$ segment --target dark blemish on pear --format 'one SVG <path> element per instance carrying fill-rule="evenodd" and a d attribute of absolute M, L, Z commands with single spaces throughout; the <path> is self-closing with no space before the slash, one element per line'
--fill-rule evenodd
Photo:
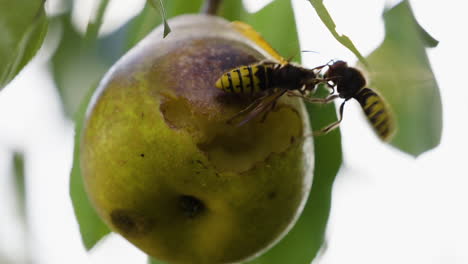
<path fill-rule="evenodd" d="M 206 210 L 206 208 L 203 202 L 197 198 L 193 196 L 187 195 L 181 195 L 178 199 L 178 204 L 179 208 L 184 215 L 189 218 L 194 218 L 198 216 Z"/>
<path fill-rule="evenodd" d="M 268 199 L 272 200 L 277 197 L 277 193 L 274 191 L 270 191 L 272 192 L 269 192 L 267 196 L 268 198 Z"/>
<path fill-rule="evenodd" d="M 115 209 L 110 213 L 110 217 L 113 225 L 121 232 L 127 235 L 134 236 L 138 236 L 143 235 L 149 232 L 153 225 L 153 221 L 133 211 L 125 209 Z"/>

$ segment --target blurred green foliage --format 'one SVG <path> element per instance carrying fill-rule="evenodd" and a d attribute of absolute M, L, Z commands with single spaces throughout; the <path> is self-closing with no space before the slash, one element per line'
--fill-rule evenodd
<path fill-rule="evenodd" d="M 151 6 L 147 4 L 141 13 L 129 23 L 128 27 L 129 27 L 127 38 L 127 47 L 130 48 L 134 46 L 137 43 L 153 29 L 158 25 L 162 23 L 162 18 L 156 9 Z M 164 1 L 164 5 L 166 14 L 168 18 L 174 17 L 183 14 L 193 13 L 197 13 L 204 1 L 200 0 L 193 0 L 191 1 Z"/>
<path fill-rule="evenodd" d="M 13 166 L 14 180 L 14 184 L 16 192 L 16 204 L 18 208 L 19 221 L 18 221 L 16 226 L 23 230 L 25 243 L 22 249 L 23 253 L 23 257 L 27 263 L 32 263 L 32 255 L 30 239 L 29 226 L 27 215 L 27 200 L 25 168 L 26 165 L 25 160 L 25 156 L 24 152 L 20 151 L 14 151 L 12 160 Z M 0 263 L 4 264 L 2 263 L 0 257 Z"/>
<path fill-rule="evenodd" d="M 48 23 L 44 8 L 45 0 L 0 0 L 0 27 L 1 31 L 0 44 L 0 56 L 1 60 L 0 67 L 0 90 L 10 82 L 34 56 L 41 46 L 47 31 L 47 27 Z"/>
<path fill-rule="evenodd" d="M 71 19 L 71 15 L 68 13 L 55 18 L 51 22 L 52 28 L 57 29 L 53 32 L 60 32 L 60 42 L 52 59 L 52 68 L 55 81 L 62 100 L 65 112 L 69 116 L 73 116 L 84 97 L 88 89 L 96 83 L 110 67 L 126 50 L 125 39 L 127 27 L 124 27 L 107 36 L 91 41 L 94 29 L 87 32 L 91 35 L 86 36 L 80 33 L 72 23 Z"/>
<path fill-rule="evenodd" d="M 100 28 L 103 22 L 105 12 L 108 6 L 109 2 L 109 0 L 99 0 L 99 5 L 94 18 L 90 19 L 86 31 L 86 36 L 89 42 L 90 41 L 95 41 L 98 35 L 99 31 Z"/>
<path fill-rule="evenodd" d="M 383 43 L 367 57 L 370 67 L 371 86 L 376 88 L 386 99 L 394 111 L 397 121 L 398 130 L 391 144 L 397 148 L 412 155 L 416 156 L 437 146 L 440 142 L 442 130 L 442 105 L 438 86 L 431 68 L 426 52 L 426 47 L 434 47 L 438 42 L 421 28 L 414 17 L 408 1 L 403 1 L 396 6 L 384 12 L 384 17 L 386 34 Z"/>
<path fill-rule="evenodd" d="M 155 259 L 151 257 L 148 257 L 148 264 L 167 264 L 163 262 Z"/>
<path fill-rule="evenodd" d="M 162 20 L 163 25 L 164 23 L 164 28 L 163 37 L 165 37 L 169 34 L 171 30 L 170 27 L 167 22 L 167 15 L 165 9 L 163 5 L 162 0 L 147 0 L 148 3 L 152 5 L 154 9 L 158 10 L 158 12 Z"/>
<path fill-rule="evenodd" d="M 361 55 L 349 38 L 336 32 L 336 25 L 321 0 L 309 0 L 320 18 L 335 38 L 357 56 L 370 72 L 370 87 L 378 90 L 389 103 L 397 119 L 398 131 L 391 144 L 402 151 L 416 156 L 437 146 L 440 141 L 442 126 L 442 107 L 439 91 L 425 49 L 436 46 L 437 42 L 415 20 L 408 1 L 404 0 L 384 13 L 386 35 L 382 44 L 366 58 Z M 83 186 L 79 163 L 80 135 L 87 106 L 98 81 L 114 62 L 126 51 L 135 45 L 156 26 L 165 21 L 164 16 L 169 18 L 182 14 L 199 12 L 204 0 L 163 0 L 165 10 L 152 8 L 149 3 L 160 4 L 159 0 L 148 2 L 140 14 L 113 33 L 105 37 L 99 37 L 98 34 L 109 0 L 101 0 L 95 19 L 88 26 L 86 36 L 78 32 L 71 21 L 71 8 L 65 14 L 51 19 L 51 28 L 61 32 L 59 44 L 52 59 L 54 77 L 68 116 L 75 116 L 75 140 L 74 159 L 70 183 L 70 192 L 85 247 L 89 250 L 110 231 L 99 218 L 90 204 Z M 325 136 L 315 138 L 315 166 L 313 187 L 303 214 L 288 235 L 269 251 L 248 263 L 268 264 L 285 263 L 304 264 L 312 261 L 324 242 L 324 235 L 330 211 L 332 186 L 342 160 L 340 131 L 338 129 Z M 10 82 L 31 59 L 42 44 L 49 23 L 44 10 L 44 0 L 0 0 L 0 26 L 3 31 L 0 41 L 0 56 L 3 62 L 0 66 L 0 89 Z M 219 15 L 231 20 L 240 20 L 252 25 L 284 58 L 300 60 L 300 49 L 291 1 L 285 0 L 276 0 L 252 15 L 243 9 L 242 1 L 229 0 L 222 3 Z M 312 127 L 316 130 L 336 120 L 334 104 L 324 105 L 306 104 Z M 24 166 L 21 155 L 15 155 L 15 161 L 17 186 L 24 208 Z M 327 91 L 322 87 L 316 95 L 323 97 L 327 95 Z M 150 264 L 163 264 L 155 260 L 149 259 Z M 11 10 L 21 10 L 20 16 Z M 71 5 L 71 0 L 63 1 Z"/>
<path fill-rule="evenodd" d="M 14 181 L 16 188 L 17 197 L 20 214 L 24 222 L 26 221 L 26 197 L 25 174 L 25 169 L 24 154 L 21 152 L 15 152 L 13 155 L 14 180 Z"/>
<path fill-rule="evenodd" d="M 224 1 L 220 11 L 220 15 L 231 21 L 237 20 L 245 22 L 250 25 L 264 37 L 266 41 L 272 45 L 284 58 L 300 61 L 300 50 L 296 26 L 291 1 L 287 0 L 276 0 L 266 6 L 258 12 L 251 14 L 244 9 L 241 1 Z"/>
<path fill-rule="evenodd" d="M 335 39 L 352 52 L 353 52 L 362 64 L 367 65 L 366 59 L 360 53 L 351 40 L 345 35 L 340 35 L 336 30 L 336 25 L 333 20 L 331 16 L 323 3 L 323 0 L 309 0 L 309 1 L 317 13 L 319 17 Z"/>
<path fill-rule="evenodd" d="M 80 106 L 75 118 L 75 140 L 73 160 L 73 165 L 70 177 L 70 194 L 81 234 L 83 243 L 86 249 L 90 250 L 100 239 L 110 232 L 109 228 L 101 220 L 92 206 L 86 193 L 84 188 L 84 184 L 81 176 L 80 159 L 79 161 L 80 151 L 81 133 L 85 117 L 87 107 L 97 86 L 95 83 L 90 90 L 89 89 Z"/>

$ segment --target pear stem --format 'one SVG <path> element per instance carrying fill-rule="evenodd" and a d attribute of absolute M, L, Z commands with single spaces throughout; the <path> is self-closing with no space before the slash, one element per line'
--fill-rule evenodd
<path fill-rule="evenodd" d="M 221 5 L 222 0 L 206 0 L 205 3 L 202 8 L 202 13 L 210 15 L 216 15 L 219 9 L 220 3 Z"/>

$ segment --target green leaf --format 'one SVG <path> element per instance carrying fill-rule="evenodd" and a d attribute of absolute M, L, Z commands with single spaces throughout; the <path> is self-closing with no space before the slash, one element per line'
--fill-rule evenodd
<path fill-rule="evenodd" d="M 299 62 L 300 58 L 300 49 L 292 5 L 290 0 L 275 0 L 255 14 L 250 14 L 244 13 L 242 20 L 249 24 L 262 34 L 265 39 L 286 59 L 294 59 Z"/>
<path fill-rule="evenodd" d="M 109 3 L 109 0 L 100 0 L 99 8 L 98 9 L 93 19 L 88 22 L 88 24 L 86 32 L 86 38 L 90 41 L 95 41 L 97 38 L 99 31 L 100 28 L 102 24 L 104 15 L 106 10 Z"/>
<path fill-rule="evenodd" d="M 323 3 L 323 0 L 309 0 L 309 1 L 315 10 L 322 21 L 336 40 L 351 51 L 359 60 L 363 64 L 367 66 L 366 60 L 357 49 L 351 40 L 345 35 L 340 35 L 336 30 L 336 25 L 333 20 L 331 16 L 326 8 Z"/>
<path fill-rule="evenodd" d="M 52 59 L 52 67 L 56 84 L 58 88 L 67 115 L 71 116 L 76 112 L 79 105 L 87 91 L 94 83 L 97 80 L 101 78 L 114 61 L 115 61 L 123 54 L 125 44 L 122 40 L 122 35 L 126 33 L 119 30 L 106 37 L 97 39 L 96 41 L 88 41 L 84 36 L 79 33 L 71 23 L 71 19 L 69 14 L 57 18 L 52 21 L 53 28 L 61 28 L 62 36 L 58 47 Z"/>
<path fill-rule="evenodd" d="M 165 3 L 166 10 L 169 18 L 180 15 L 185 14 L 197 13 L 200 9 L 204 0 L 194 0 L 190 1 L 176 0 L 166 0 Z"/>
<path fill-rule="evenodd" d="M 34 56 L 41 46 L 47 31 L 47 27 L 48 23 L 44 8 L 45 0 L 0 0 L 0 27 L 1 31 L 0 46 L 0 57 L 2 62 L 0 64 L 0 90 L 10 82 L 24 67 Z"/>
<path fill-rule="evenodd" d="M 384 13 L 386 34 L 383 42 L 373 53 L 368 56 L 368 61 L 371 67 L 371 88 L 377 88 L 392 108 L 397 120 L 397 132 L 391 144 L 397 148 L 412 155 L 416 156 L 437 146 L 440 142 L 442 126 L 442 106 L 438 86 L 433 73 L 425 50 L 426 46 L 433 46 L 438 43 L 419 26 L 414 17 L 408 2 L 404 1 Z"/>
<path fill-rule="evenodd" d="M 342 161 L 341 138 L 339 128 L 323 136 L 314 137 L 315 159 L 314 177 L 311 191 L 306 205 L 302 214 L 293 228 L 280 242 L 267 252 L 259 257 L 247 263 L 252 264 L 282 264 L 286 263 L 303 264 L 309 264 L 316 256 L 324 241 L 324 236 L 329 216 L 331 205 L 332 186 Z M 337 120 L 335 108 L 333 104 L 324 105 L 308 103 L 306 105 L 309 115 L 312 127 L 317 130 Z M 319 95 L 323 96 L 329 93 L 325 89 L 321 89 Z"/>
<path fill-rule="evenodd" d="M 250 14 L 245 11 L 242 5 L 242 1 L 224 1 L 220 13 L 221 15 L 229 20 L 239 20 L 251 25 L 254 29 L 260 33 L 271 46 L 275 48 L 278 53 L 285 58 L 288 59 L 300 60 L 300 51 L 297 31 L 291 1 L 287 0 L 276 0 L 254 14 Z"/>
<path fill-rule="evenodd" d="M 136 18 L 132 20 L 129 26 L 130 30 L 128 30 L 128 48 L 133 47 L 137 43 L 157 26 L 162 22 L 161 16 L 157 14 L 157 10 L 149 4 L 147 4 L 144 9 Z M 178 15 L 192 13 L 196 13 L 199 9 L 202 4 L 202 0 L 180 1 L 167 0 L 164 4 L 166 13 L 168 18 L 171 18 Z"/>
<path fill-rule="evenodd" d="M 150 6 L 151 5 L 146 4 L 142 12 L 132 20 L 130 22 L 129 26 L 130 30 L 128 31 L 127 40 L 127 49 L 129 49 L 135 45 L 148 34 L 158 25 L 162 22 L 161 17 L 157 15 L 156 10 Z"/>
<path fill-rule="evenodd" d="M 148 257 L 148 264 L 165 264 L 165 263 L 155 259 L 151 257 Z"/>
<path fill-rule="evenodd" d="M 243 6 L 242 1 L 223 1 L 220 7 L 219 14 L 221 16 L 231 21 L 240 20 L 245 16 L 249 14 L 244 10 Z"/>
<path fill-rule="evenodd" d="M 15 180 L 14 181 L 16 187 L 16 191 L 18 199 L 18 203 L 20 214 L 25 222 L 26 218 L 25 219 L 26 214 L 26 202 L 25 171 L 24 154 L 20 152 L 15 152 L 13 156 L 13 164 Z"/>
<path fill-rule="evenodd" d="M 169 34 L 171 30 L 167 22 L 167 15 L 163 5 L 162 0 L 148 0 L 148 1 L 159 13 L 161 17 L 164 24 L 164 32 L 163 37 L 165 37 Z"/>
<path fill-rule="evenodd" d="M 70 194 L 75 213 L 79 226 L 83 242 L 87 250 L 89 250 L 101 239 L 111 231 L 109 229 L 99 217 L 90 202 L 86 193 L 81 173 L 80 162 L 80 155 L 81 133 L 86 114 L 86 110 L 96 86 L 95 84 L 93 87 L 88 93 L 80 106 L 75 118 L 75 142 L 73 164 L 70 179 Z"/>

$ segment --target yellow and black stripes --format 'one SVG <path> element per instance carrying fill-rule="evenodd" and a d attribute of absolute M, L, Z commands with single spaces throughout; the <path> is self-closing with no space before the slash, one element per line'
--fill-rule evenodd
<path fill-rule="evenodd" d="M 273 71 L 277 64 L 270 64 L 260 63 L 246 66 L 242 66 L 231 70 L 223 74 L 217 81 L 215 85 L 217 88 L 229 93 L 248 94 L 255 94 L 264 90 L 272 88 L 273 84 Z"/>
<path fill-rule="evenodd" d="M 367 118 L 379 136 L 382 140 L 386 141 L 390 140 L 392 135 L 395 130 L 395 126 L 392 114 L 389 109 L 386 103 L 382 97 L 372 90 L 368 88 L 362 88 L 354 97 L 360 104 Z"/>

